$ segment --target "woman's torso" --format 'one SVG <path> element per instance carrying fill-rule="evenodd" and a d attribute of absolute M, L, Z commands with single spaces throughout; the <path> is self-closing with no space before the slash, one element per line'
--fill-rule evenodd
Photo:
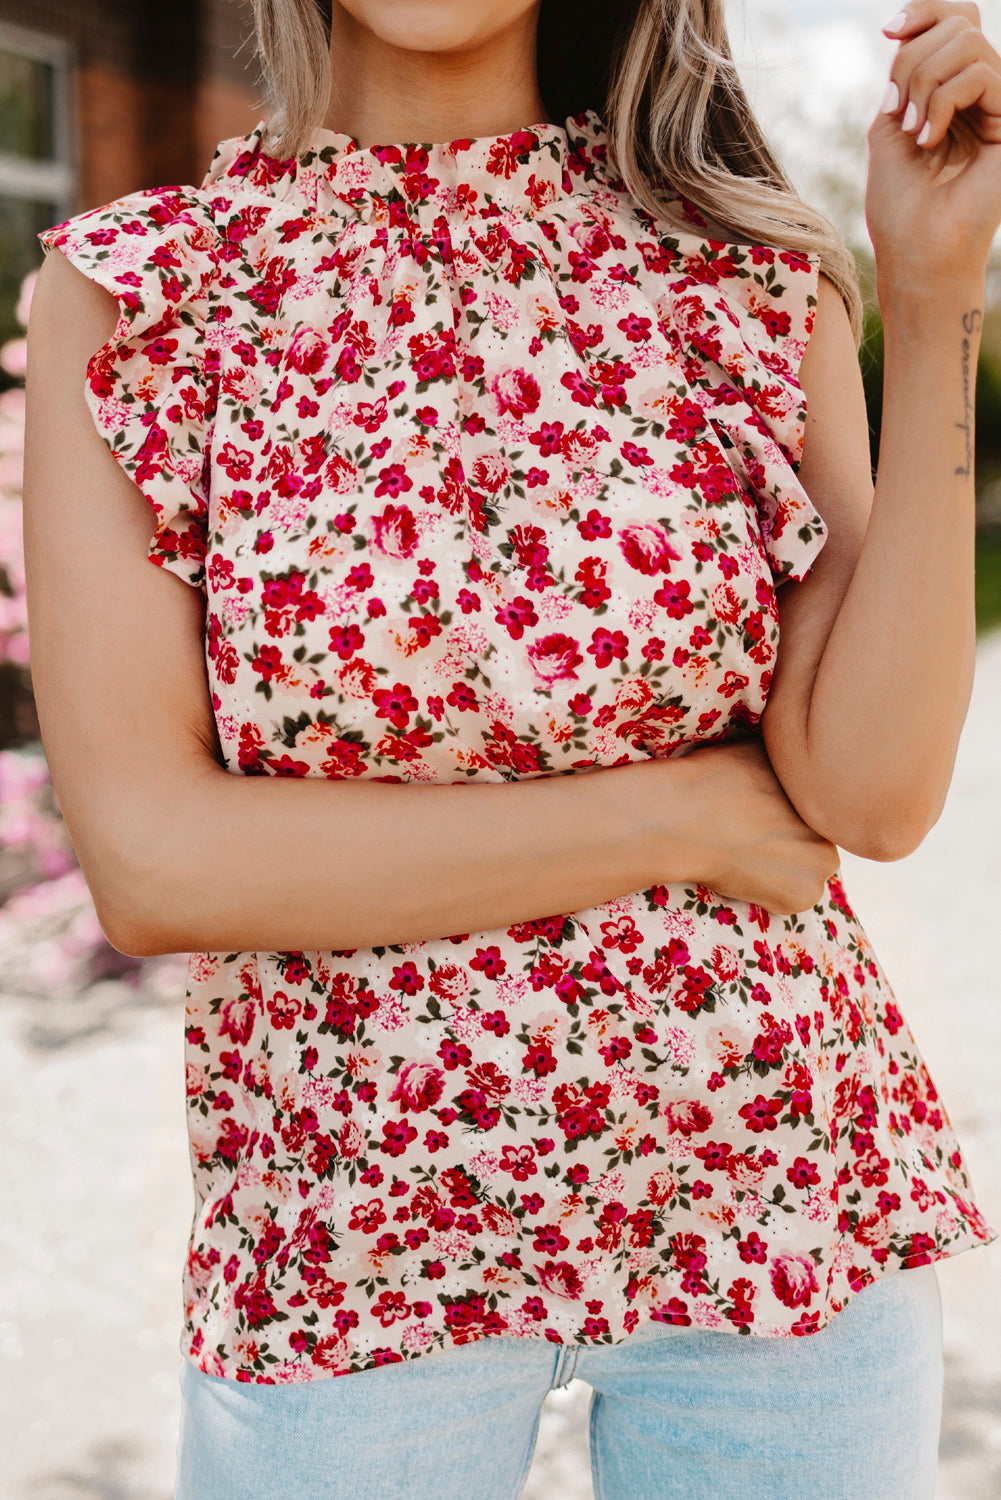
<path fill-rule="evenodd" d="M 204 243 L 202 383 L 186 400 L 212 437 L 190 454 L 209 482 L 204 531 L 207 657 L 220 742 L 232 773 L 459 783 L 582 773 L 756 732 L 778 650 L 777 577 L 805 577 L 826 530 L 796 477 L 805 411 L 796 376 L 815 307 L 817 260 L 797 254 L 709 241 L 693 216 L 675 232 L 637 211 L 607 158 L 604 124 L 593 115 L 431 154 L 367 151 L 328 131 L 300 162 L 276 163 L 259 152 L 259 132 L 222 144 L 197 198 L 217 237 Z M 345 1373 L 491 1331 L 594 1341 L 622 1338 L 646 1316 L 771 1336 L 815 1331 L 874 1275 L 949 1254 L 985 1237 L 948 1119 L 866 936 L 835 877 L 814 909 L 786 919 L 696 886 L 653 887 L 589 909 L 484 932 L 358 951 L 192 955 L 188 999 L 188 1106 L 198 1203 L 186 1275 L 186 1349 L 205 1369 L 238 1378 L 299 1379 Z M 193 568 L 197 546 L 181 525 L 159 543 L 169 563 Z M 175 392 L 185 400 L 182 331 Z"/>

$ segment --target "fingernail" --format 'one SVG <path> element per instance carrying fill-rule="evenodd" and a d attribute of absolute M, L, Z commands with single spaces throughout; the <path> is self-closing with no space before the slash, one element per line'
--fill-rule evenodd
<path fill-rule="evenodd" d="M 881 106 L 881 112 L 892 114 L 899 108 L 899 89 L 895 82 L 891 81 L 888 87 Z"/>
<path fill-rule="evenodd" d="M 918 119 L 918 113 L 916 105 L 910 101 L 904 114 L 902 122 L 902 129 L 907 132 L 913 130 L 917 123 Z"/>
<path fill-rule="evenodd" d="M 927 121 L 919 134 L 916 138 L 916 143 L 920 146 L 925 145 L 930 135 L 931 131 L 930 121 Z"/>
<path fill-rule="evenodd" d="M 907 24 L 908 18 L 906 12 L 901 11 L 883 26 L 882 30 L 886 33 L 896 34 L 903 30 Z"/>

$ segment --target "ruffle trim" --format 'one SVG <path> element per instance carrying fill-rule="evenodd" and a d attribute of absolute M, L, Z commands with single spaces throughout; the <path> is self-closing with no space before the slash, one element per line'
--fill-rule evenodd
<path fill-rule="evenodd" d="M 206 331 L 220 239 L 205 200 L 192 188 L 171 186 L 135 192 L 46 229 L 37 235 L 46 253 L 57 247 L 75 267 L 117 299 L 120 317 L 111 338 L 89 358 L 84 393 L 97 429 L 116 461 L 142 492 L 155 511 L 156 529 L 148 547 L 149 560 L 204 592 L 209 480 L 209 450 L 218 383 L 218 351 L 208 345 Z"/>
<path fill-rule="evenodd" d="M 715 430 L 738 480 L 757 505 L 763 550 L 776 583 L 804 580 L 825 544 L 829 530 L 798 477 L 803 452 L 807 406 L 798 373 L 815 318 L 820 256 L 709 242 L 687 259 L 688 272 L 670 285 L 672 335 L 683 369 Z M 755 275 L 739 274 L 735 258 L 761 260 Z"/>

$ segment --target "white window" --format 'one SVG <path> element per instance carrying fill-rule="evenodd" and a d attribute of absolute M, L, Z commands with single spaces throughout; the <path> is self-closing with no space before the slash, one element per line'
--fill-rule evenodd
<path fill-rule="evenodd" d="M 71 216 L 75 210 L 76 175 L 73 148 L 71 47 L 61 40 L 0 21 L 0 342 L 22 333 L 13 316 L 20 285 L 25 275 L 41 263 L 41 248 L 35 236 L 38 231 Z"/>

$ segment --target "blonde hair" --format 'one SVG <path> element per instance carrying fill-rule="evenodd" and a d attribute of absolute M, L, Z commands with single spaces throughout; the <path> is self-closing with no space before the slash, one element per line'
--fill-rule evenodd
<path fill-rule="evenodd" d="M 676 221 L 678 199 L 697 208 L 716 237 L 739 243 L 760 243 L 819 256 L 820 268 L 842 294 L 857 342 L 861 338 L 863 305 L 855 259 L 829 218 L 801 199 L 766 139 L 747 98 L 731 55 L 722 0 L 620 0 L 611 10 L 621 15 L 607 67 L 607 90 L 590 104 L 604 121 L 618 171 L 632 197 L 657 220 Z M 253 0 L 257 44 L 266 86 L 267 126 L 263 148 L 280 159 L 300 154 L 329 109 L 332 80 L 327 23 L 319 0 Z"/>

